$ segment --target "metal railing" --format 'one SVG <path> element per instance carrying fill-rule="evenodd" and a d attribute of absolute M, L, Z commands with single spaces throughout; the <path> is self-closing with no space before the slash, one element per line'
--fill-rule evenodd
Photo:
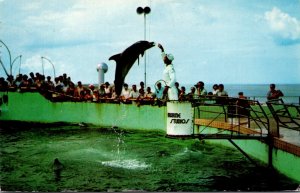
<path fill-rule="evenodd" d="M 277 99 L 275 100 L 271 100 L 267 102 L 268 107 L 274 118 L 276 122 L 277 128 L 277 134 L 279 137 L 280 133 L 279 128 L 282 127 L 289 129 L 300 131 L 300 107 L 299 105 L 291 104 L 287 104 L 281 99 Z"/>
<path fill-rule="evenodd" d="M 258 101 L 228 97 L 204 97 L 191 101 L 194 108 L 194 115 L 195 119 L 205 120 L 206 124 L 202 126 L 201 132 L 199 126 L 197 126 L 200 134 L 204 132 L 208 127 L 214 127 L 219 126 L 216 124 L 220 124 L 220 130 L 216 135 L 224 132 L 223 127 L 228 127 L 226 129 L 231 131 L 229 135 L 217 135 L 221 138 L 223 137 L 227 139 L 231 137 L 236 138 L 240 137 L 247 138 L 247 135 L 249 138 L 258 137 L 265 137 L 269 134 L 270 126 L 269 118 L 261 104 Z M 250 134 L 252 132 L 247 132 L 247 128 L 254 133 Z"/>

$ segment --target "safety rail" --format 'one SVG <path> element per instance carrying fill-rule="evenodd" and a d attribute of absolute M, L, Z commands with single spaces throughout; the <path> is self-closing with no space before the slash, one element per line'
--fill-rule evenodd
<path fill-rule="evenodd" d="M 227 97 L 204 97 L 191 101 L 194 108 L 194 116 L 195 120 L 194 123 L 197 128 L 193 135 L 199 135 L 205 138 L 211 138 L 228 139 L 241 138 L 245 139 L 256 138 L 264 138 L 268 136 L 270 128 L 270 124 L 269 119 L 264 109 L 258 101 L 237 98 Z M 209 134 L 204 134 L 210 132 L 205 132 L 209 127 L 221 129 L 217 133 Z M 230 134 L 220 134 L 224 132 L 229 130 Z"/>
<path fill-rule="evenodd" d="M 277 124 L 277 134 L 279 137 L 280 133 L 279 128 L 282 127 L 288 129 L 290 129 L 300 131 L 300 107 L 299 105 L 289 104 L 285 104 L 283 100 L 281 99 L 277 99 L 275 100 L 271 100 L 267 102 L 267 105 L 275 120 Z"/>

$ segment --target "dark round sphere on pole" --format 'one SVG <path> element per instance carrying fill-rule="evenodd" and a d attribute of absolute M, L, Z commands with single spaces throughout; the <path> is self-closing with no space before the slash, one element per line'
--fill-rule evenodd
<path fill-rule="evenodd" d="M 137 11 L 138 14 L 140 14 L 144 13 L 144 9 L 142 7 L 138 7 L 136 11 Z"/>
<path fill-rule="evenodd" d="M 144 8 L 144 12 L 145 14 L 149 14 L 151 11 L 150 6 L 149 8 L 148 6 Z"/>

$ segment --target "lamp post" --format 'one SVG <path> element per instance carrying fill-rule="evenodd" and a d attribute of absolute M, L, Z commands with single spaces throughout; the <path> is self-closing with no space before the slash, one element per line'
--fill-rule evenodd
<path fill-rule="evenodd" d="M 139 15 L 142 14 L 144 15 L 144 40 L 146 40 L 146 15 L 150 13 L 151 11 L 150 7 L 146 6 L 148 7 L 141 8 L 143 7 L 138 7 L 137 10 L 136 10 Z M 147 85 L 146 82 L 146 54 L 145 52 L 144 61 L 144 67 L 145 65 L 144 72 L 144 80 L 145 86 Z"/>
<path fill-rule="evenodd" d="M 10 51 L 6 44 L 1 40 L 0 41 L 3 45 L 4 45 L 7 50 L 9 55 L 9 59 L 10 71 L 10 75 L 12 75 L 12 68 L 11 55 Z M 4 65 L 3 66 L 4 68 Z M 6 70 L 5 69 L 5 71 L 6 71 Z"/>
<path fill-rule="evenodd" d="M 11 70 L 13 66 L 15 61 L 19 58 L 20 58 L 19 72 L 20 75 L 21 62 L 22 55 L 20 55 L 16 57 L 13 61 L 11 65 Z"/>
<path fill-rule="evenodd" d="M 55 69 L 54 65 L 51 61 L 51 60 L 47 58 L 42 56 L 41 58 L 42 62 L 43 74 L 44 76 L 44 68 L 43 59 L 47 60 L 52 66 L 53 67 L 53 71 L 54 75 L 53 80 L 54 80 L 56 76 L 55 73 Z"/>

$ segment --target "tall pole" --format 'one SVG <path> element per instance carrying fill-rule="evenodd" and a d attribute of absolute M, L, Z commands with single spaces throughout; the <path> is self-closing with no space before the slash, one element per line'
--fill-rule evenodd
<path fill-rule="evenodd" d="M 56 76 L 55 72 L 55 68 L 53 63 L 52 63 L 50 59 L 47 58 L 42 56 L 41 58 L 42 62 L 43 70 L 43 76 L 44 74 L 44 68 L 43 59 L 45 59 L 52 65 L 53 69 L 54 76 L 53 79 L 54 80 Z"/>
<path fill-rule="evenodd" d="M 11 67 L 12 68 L 15 62 L 19 57 L 20 59 L 19 72 L 20 75 L 21 60 L 22 56 L 23 55 L 20 55 L 16 57 L 13 61 Z"/>
<path fill-rule="evenodd" d="M 12 68 L 11 55 L 10 51 L 6 44 L 1 40 L 0 41 L 3 45 L 4 45 L 7 50 L 9 55 L 9 59 L 10 71 L 10 75 L 12 75 Z M 4 65 L 3 64 L 3 66 L 4 66 Z"/>
<path fill-rule="evenodd" d="M 147 51 L 144 56 L 144 81 L 145 89 L 147 87 L 146 80 L 146 71 L 147 73 L 146 65 L 146 61 Z M 146 40 L 146 15 L 144 12 L 144 40 Z"/>
<path fill-rule="evenodd" d="M 146 40 L 146 15 L 150 13 L 151 11 L 150 7 L 146 7 L 142 8 L 143 7 L 138 7 L 137 9 L 137 13 L 139 14 L 143 14 L 144 16 L 144 40 Z M 146 83 L 146 73 L 147 69 L 146 68 L 146 59 L 147 51 L 144 56 L 144 80 L 145 88 L 147 84 Z"/>

